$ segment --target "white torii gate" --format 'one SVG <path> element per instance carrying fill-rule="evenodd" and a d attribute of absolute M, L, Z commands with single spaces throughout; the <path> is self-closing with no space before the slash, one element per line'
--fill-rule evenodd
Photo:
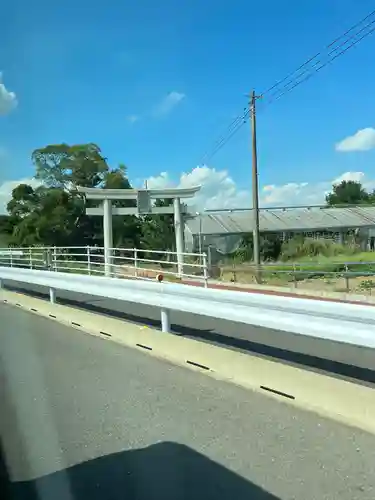
<path fill-rule="evenodd" d="M 111 250 L 113 246 L 112 215 L 135 215 L 158 214 L 174 214 L 174 223 L 176 243 L 177 262 L 178 274 L 183 275 L 184 232 L 184 223 L 182 215 L 185 211 L 185 206 L 181 204 L 181 199 L 191 198 L 200 190 L 201 186 L 181 189 L 177 188 L 169 189 L 105 189 L 78 187 L 79 192 L 85 194 L 87 199 L 102 201 L 101 206 L 96 208 L 86 208 L 86 215 L 103 216 L 104 249 L 105 273 L 108 277 L 111 272 Z M 120 208 L 112 206 L 112 201 L 116 200 L 137 200 L 137 206 Z M 158 207 L 152 206 L 151 199 L 173 199 L 173 206 L 167 207 Z"/>

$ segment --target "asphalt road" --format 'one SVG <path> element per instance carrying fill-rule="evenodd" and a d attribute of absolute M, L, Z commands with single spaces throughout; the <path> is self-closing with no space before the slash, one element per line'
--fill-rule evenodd
<path fill-rule="evenodd" d="M 0 428 L 3 449 L 12 483 L 9 488 L 15 499 L 69 500 L 172 499 L 300 500 L 369 500 L 375 498 L 375 436 L 345 426 L 255 393 L 216 380 L 206 375 L 173 365 L 107 340 L 97 338 L 5 304 L 0 304 L 0 337 L 1 397 Z"/>
<path fill-rule="evenodd" d="M 355 379 L 375 384 L 375 349 L 369 349 L 336 342 L 306 337 L 289 332 L 285 332 L 242 324 L 229 321 L 173 311 L 171 311 L 171 320 L 173 331 L 180 335 L 195 338 L 205 342 L 222 345 L 228 348 L 249 352 L 262 356 L 279 359 L 290 364 L 301 365 L 310 369 L 331 373 L 350 379 Z M 57 296 L 61 303 L 85 308 L 101 314 L 112 315 L 131 321 L 143 323 L 160 328 L 160 313 L 156 308 L 92 296 L 88 294 L 75 294 L 68 292 L 58 291 Z M 21 283 L 5 281 L 6 287 L 46 297 L 48 292 L 45 287 L 33 286 Z"/>

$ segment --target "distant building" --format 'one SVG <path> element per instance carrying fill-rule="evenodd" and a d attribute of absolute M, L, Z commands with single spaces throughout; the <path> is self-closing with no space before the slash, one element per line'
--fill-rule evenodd
<path fill-rule="evenodd" d="M 277 234 L 283 241 L 299 235 L 312 238 L 327 238 L 343 243 L 350 237 L 355 237 L 360 243 L 363 249 L 374 249 L 375 237 L 375 206 L 350 206 L 337 208 L 317 207 L 288 207 L 259 209 L 260 228 L 261 234 Z M 186 219 L 185 230 L 185 244 L 188 251 L 196 251 L 203 250 L 210 246 L 223 254 L 231 253 L 237 249 L 241 243 L 243 235 L 253 231 L 254 225 L 252 209 L 238 210 L 206 211 Z"/>

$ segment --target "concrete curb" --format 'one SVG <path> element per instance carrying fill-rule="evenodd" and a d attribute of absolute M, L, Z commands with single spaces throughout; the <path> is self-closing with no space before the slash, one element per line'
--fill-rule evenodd
<path fill-rule="evenodd" d="M 220 380 L 233 383 L 244 388 L 257 391 L 274 398 L 281 402 L 290 404 L 334 420 L 375 434 L 375 389 L 320 374 L 216 346 L 162 332 L 147 327 L 124 322 L 117 319 L 45 301 L 13 292 L 1 290 L 0 295 L 1 302 L 11 305 L 54 320 L 95 336 L 114 341 L 182 366 L 205 373 Z"/>

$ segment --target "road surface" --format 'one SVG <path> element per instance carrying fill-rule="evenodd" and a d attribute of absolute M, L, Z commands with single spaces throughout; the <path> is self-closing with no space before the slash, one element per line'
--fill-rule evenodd
<path fill-rule="evenodd" d="M 364 381 L 371 384 L 375 384 L 375 349 L 367 349 L 331 341 L 322 340 L 260 327 L 255 327 L 235 322 L 172 311 L 171 320 L 173 331 L 184 336 L 242 351 L 249 351 L 258 355 L 280 359 L 292 365 L 302 365 L 310 369 L 334 373 L 346 378 Z M 83 307 L 102 314 L 113 315 L 130 321 L 143 323 L 160 328 L 160 312 L 157 308 L 92 296 L 88 294 L 75 294 L 70 292 L 58 291 L 56 296 L 61 303 L 78 307 Z M 16 282 L 4 281 L 7 288 L 19 290 L 45 297 L 49 294 L 47 288 Z"/>
<path fill-rule="evenodd" d="M 16 499 L 69 500 L 129 499 L 166 500 L 192 499 L 319 500 L 369 500 L 375 498 L 375 436 L 325 419 L 267 397 L 214 379 L 206 375 L 173 365 L 110 341 L 97 338 L 11 306 L 0 304 L 1 401 L 0 431 L 10 474 L 13 480 L 11 487 Z"/>

